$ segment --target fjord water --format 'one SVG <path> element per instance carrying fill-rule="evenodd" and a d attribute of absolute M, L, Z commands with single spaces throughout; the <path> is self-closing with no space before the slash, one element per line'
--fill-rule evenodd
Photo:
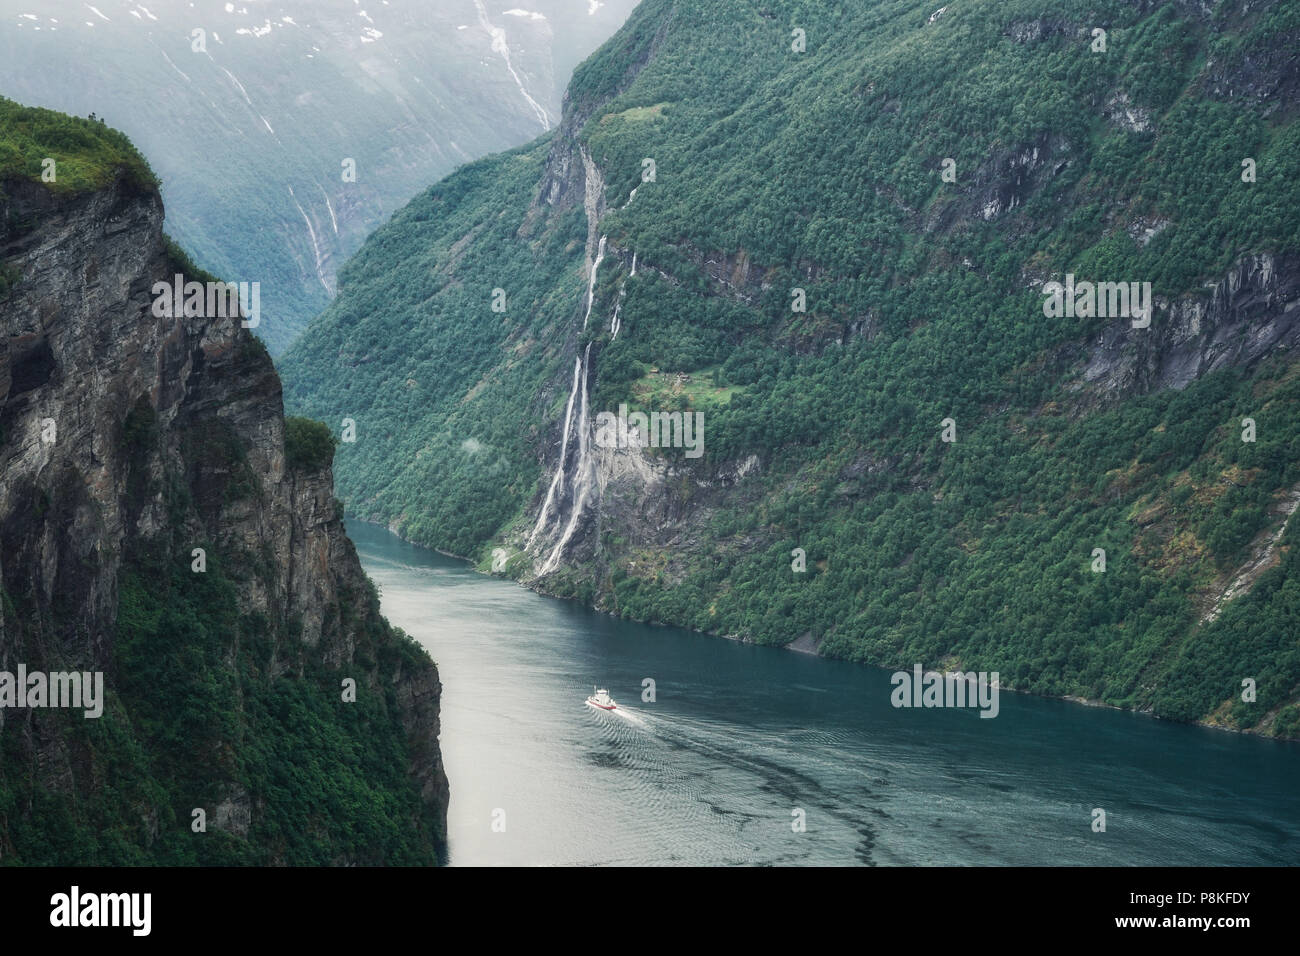
<path fill-rule="evenodd" d="M 1300 747 L 1063 702 L 1002 693 L 996 719 L 981 719 L 976 710 L 892 708 L 890 672 L 665 628 L 628 623 L 479 574 L 463 563 L 406 543 L 381 528 L 353 521 L 347 525 L 365 568 L 381 589 L 385 616 L 421 642 L 437 662 L 443 682 L 441 745 L 450 782 L 449 834 L 452 865 L 535 864 L 875 864 L 1292 865 L 1300 861 Z M 608 688 L 621 709 L 607 714 L 583 703 L 595 684 Z M 1093 808 L 1106 810 L 1106 832 L 1091 832 Z M 641 701 L 643 678 L 656 680 L 656 702 Z M 795 809 L 805 812 L 806 832 L 792 830 Z"/>

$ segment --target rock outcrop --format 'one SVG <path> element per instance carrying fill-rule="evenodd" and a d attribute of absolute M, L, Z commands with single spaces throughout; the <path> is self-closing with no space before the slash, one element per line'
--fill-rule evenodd
<path fill-rule="evenodd" d="M 1244 257 L 1220 280 L 1199 293 L 1187 295 L 1170 302 L 1155 301 L 1155 314 L 1150 329 L 1134 329 L 1128 318 L 1110 324 L 1085 345 L 1074 350 L 1081 370 L 1072 386 L 1107 401 L 1168 388 L 1181 389 L 1208 373 L 1228 367 L 1250 368 L 1266 356 L 1284 353 L 1300 344 L 1300 260 L 1263 254 Z"/>
<path fill-rule="evenodd" d="M 377 598 L 345 533 L 329 469 L 287 461 L 280 382 L 266 351 L 237 317 L 156 316 L 152 287 L 181 271 L 162 235 L 163 207 L 158 193 L 120 177 L 110 187 L 69 197 L 24 179 L 0 183 L 0 259 L 18 279 L 0 303 L 0 568 L 4 600 L 0 623 L 0 669 L 103 671 L 109 691 L 105 717 L 115 732 L 85 737 L 66 731 L 67 711 L 0 708 L 0 794 L 25 796 L 0 807 L 0 854 L 34 860 L 42 823 L 32 803 L 100 806 L 105 814 L 149 821 L 124 835 L 118 856 L 68 853 L 57 862 L 152 861 L 170 827 L 190 831 L 190 804 L 206 808 L 208 829 L 254 841 L 263 823 L 298 799 L 328 862 L 396 862 L 389 850 L 356 847 L 339 836 L 351 824 L 310 794 L 261 790 L 254 763 L 274 725 L 252 705 L 254 700 L 300 699 L 304 712 L 354 728 L 335 708 L 358 706 L 354 743 L 405 765 L 400 784 L 375 782 L 369 768 L 360 773 L 404 811 L 401 860 L 432 862 L 445 855 L 446 782 L 438 746 L 439 679 L 433 661 L 379 617 Z M 138 623 L 122 605 L 121 582 L 129 572 L 136 580 L 160 573 L 221 576 L 232 607 L 198 606 L 239 626 L 202 636 L 216 644 L 210 661 L 231 691 L 221 696 L 224 726 L 185 729 L 195 747 L 176 770 L 172 754 L 157 752 L 159 727 L 149 720 L 184 707 L 149 699 L 122 660 L 121 636 Z M 358 771 L 353 753 L 327 738 L 311 750 L 319 776 Z M 245 848 L 246 858 L 271 863 L 317 861 L 283 846 Z M 180 630 L 170 635 L 179 654 L 203 655 L 185 646 L 200 635 Z M 123 737 L 141 749 L 127 768 L 119 760 Z M 167 580 L 153 580 L 163 602 L 178 599 Z M 339 688 L 354 679 L 358 704 L 349 704 Z M 203 862 L 203 850 L 162 858 Z M 295 741 L 279 738 L 274 745 L 291 751 Z"/>

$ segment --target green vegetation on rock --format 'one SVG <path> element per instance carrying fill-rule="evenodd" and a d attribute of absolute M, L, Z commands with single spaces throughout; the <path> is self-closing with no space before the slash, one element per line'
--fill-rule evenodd
<path fill-rule="evenodd" d="M 315 473 L 332 465 L 336 442 L 328 427 L 322 423 L 304 418 L 291 416 L 286 418 L 284 436 L 286 461 L 289 467 Z"/>
<path fill-rule="evenodd" d="M 120 173 L 141 189 L 156 189 L 158 182 L 148 164 L 123 134 L 94 119 L 84 119 L 45 109 L 22 106 L 0 95 L 0 179 L 17 178 L 46 183 L 51 190 L 61 193 L 78 193 L 105 187 Z M 44 175 L 47 169 L 52 169 L 53 180 Z M 55 161 L 51 167 L 46 160 Z"/>

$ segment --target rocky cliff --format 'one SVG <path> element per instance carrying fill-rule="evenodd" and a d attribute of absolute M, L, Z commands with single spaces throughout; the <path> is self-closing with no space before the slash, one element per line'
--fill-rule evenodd
<path fill-rule="evenodd" d="M 157 316 L 152 286 L 185 270 L 162 234 L 163 208 L 157 191 L 120 172 L 108 187 L 67 196 L 23 177 L 0 182 L 0 258 L 13 282 L 0 303 L 0 563 L 4 599 L 0 625 L 0 670 L 104 672 L 107 694 L 102 718 L 51 708 L 0 708 L 0 856 L 24 863 L 175 862 L 350 863 L 436 862 L 443 854 L 447 790 L 438 746 L 440 682 L 432 660 L 379 616 L 377 598 L 344 531 L 329 464 L 287 457 L 280 382 L 267 353 L 237 317 Z"/>
<path fill-rule="evenodd" d="M 1109 401 L 1165 388 L 1183 389 L 1197 379 L 1226 368 L 1251 368 L 1270 355 L 1290 355 L 1300 342 L 1300 258 L 1286 255 L 1279 260 L 1267 253 L 1242 257 L 1226 275 L 1206 288 L 1171 301 L 1156 301 L 1155 335 L 1142 336 L 1127 320 L 1111 324 L 1083 348 L 1083 367 L 1075 386 Z"/>

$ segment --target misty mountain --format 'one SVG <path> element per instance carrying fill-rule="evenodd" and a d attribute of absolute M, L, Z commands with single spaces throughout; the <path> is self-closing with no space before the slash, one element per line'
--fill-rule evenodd
<path fill-rule="evenodd" d="M 327 304 L 335 289 L 337 268 L 369 232 L 420 189 L 468 160 L 527 141 L 558 122 L 562 92 L 573 67 L 623 21 L 635 0 L 366 0 L 219 0 L 132 2 L 128 0 L 0 0 L 0 91 L 16 101 L 84 116 L 93 113 L 127 134 L 152 161 L 163 182 L 169 231 L 202 266 L 232 281 L 260 281 L 265 320 L 257 330 L 275 353 L 285 347 L 306 320 Z M 355 181 L 345 181 L 345 161 L 354 163 Z"/>

